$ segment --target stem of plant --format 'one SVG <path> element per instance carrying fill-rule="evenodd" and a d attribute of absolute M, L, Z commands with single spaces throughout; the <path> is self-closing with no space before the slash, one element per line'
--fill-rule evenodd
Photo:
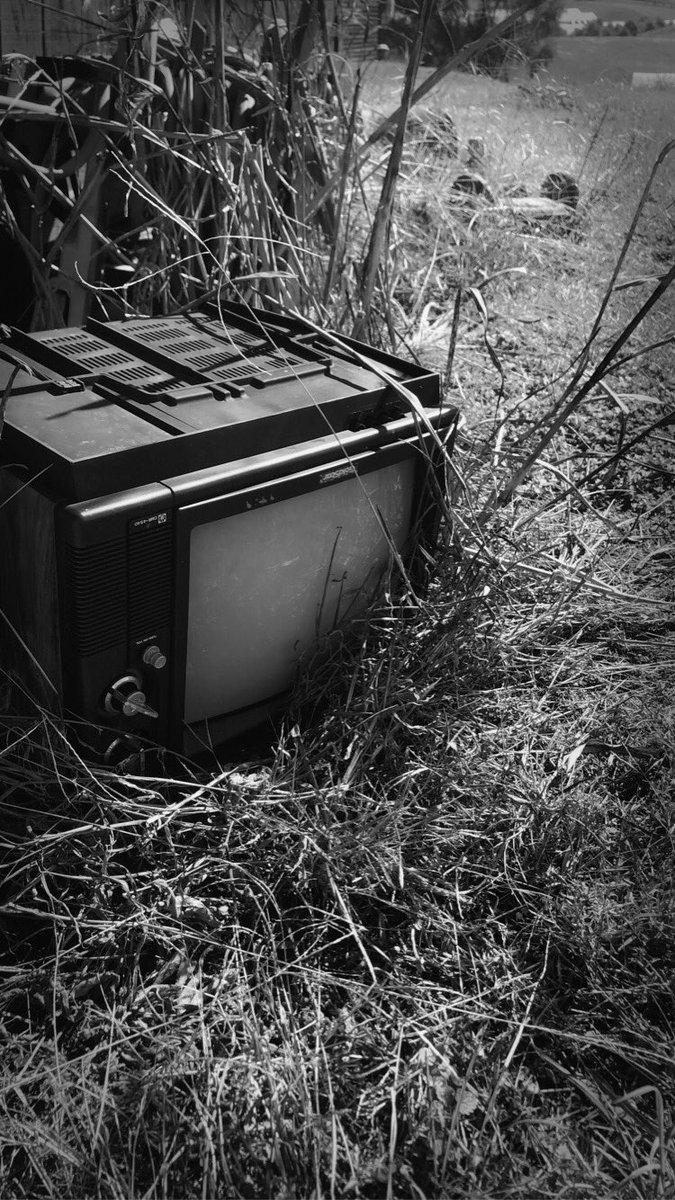
<path fill-rule="evenodd" d="M 380 199 L 374 220 L 364 268 L 359 300 L 359 311 L 354 325 L 353 336 L 358 339 L 363 337 L 366 330 L 377 276 L 388 242 L 392 212 L 405 137 L 406 122 L 411 103 L 414 85 L 422 54 L 428 23 L 435 0 L 425 0 L 407 68 L 401 105 L 398 111 L 398 123 L 393 146 L 390 154 Z"/>

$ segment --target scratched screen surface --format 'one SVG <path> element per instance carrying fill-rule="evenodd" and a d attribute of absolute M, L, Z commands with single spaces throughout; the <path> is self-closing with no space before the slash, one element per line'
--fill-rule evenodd
<path fill-rule="evenodd" d="M 195 526 L 191 533 L 185 719 L 189 723 L 229 713 L 278 695 L 293 685 L 299 661 L 319 637 L 359 611 L 369 602 L 391 558 L 391 542 L 400 551 L 410 529 L 415 463 L 411 458 L 261 507 Z"/>

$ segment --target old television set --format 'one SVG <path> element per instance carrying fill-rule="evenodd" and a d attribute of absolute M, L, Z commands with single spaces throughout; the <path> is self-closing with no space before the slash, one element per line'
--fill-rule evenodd
<path fill-rule="evenodd" d="M 221 743 L 274 711 L 317 641 L 365 609 L 390 566 L 413 574 L 437 537 L 446 460 L 456 425 L 457 411 L 440 403 L 438 376 L 386 353 L 317 331 L 298 319 L 223 304 L 191 314 L 110 322 L 29 334 L 7 329 L 0 343 L 0 393 L 6 397 L 0 452 L 0 644 L 3 668 L 15 687 L 81 723 L 111 762 L 137 740 L 185 752 Z"/>

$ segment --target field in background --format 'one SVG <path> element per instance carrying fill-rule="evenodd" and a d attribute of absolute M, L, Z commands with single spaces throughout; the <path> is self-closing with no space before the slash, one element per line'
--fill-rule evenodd
<path fill-rule="evenodd" d="M 575 89 L 573 95 L 552 84 L 544 71 L 541 85 L 524 79 L 513 84 L 465 73 L 452 73 L 421 103 L 424 110 L 451 113 L 463 148 L 470 138 L 480 137 L 487 149 L 486 176 L 498 196 L 517 184 L 537 193 L 544 175 L 555 169 L 573 171 L 587 193 L 616 175 L 615 199 L 622 204 L 630 204 L 637 194 L 641 170 L 671 134 L 673 96 L 664 88 L 648 95 L 597 81 Z M 404 77 L 401 66 L 376 63 L 365 68 L 362 106 L 367 130 L 397 102 Z M 434 180 L 440 200 L 458 169 L 453 159 L 434 162 Z M 419 161 L 411 172 L 403 172 L 403 191 L 419 169 Z M 421 70 L 420 81 L 429 76 L 429 70 Z"/>
<path fill-rule="evenodd" d="M 675 765 L 672 343 L 675 315 L 669 292 L 615 357 L 611 371 L 562 421 L 563 409 L 674 261 L 673 155 L 659 175 L 592 345 L 586 343 L 656 153 L 672 134 L 672 97 L 601 85 L 578 90 L 535 80 L 522 87 L 454 74 L 427 104 L 452 115 L 459 134 L 461 160 L 430 154 L 414 131 L 405 151 L 374 335 L 444 371 L 447 392 L 466 418 L 449 471 L 453 509 L 427 600 L 381 606 L 357 638 L 305 679 L 269 755 L 156 778 L 93 770 L 78 759 L 54 724 L 17 727 L 0 764 L 5 936 L 12 960 L 0 978 L 0 1192 L 9 1198 L 329 1200 L 665 1200 L 675 1194 L 674 1089 Z M 348 195 L 348 248 L 329 313 L 336 322 L 349 310 L 389 151 L 377 144 Z M 508 198 L 537 192 L 544 174 L 558 167 L 578 176 L 579 214 L 552 224 L 510 215 Z M 486 143 L 484 173 L 495 202 L 462 207 L 451 189 L 471 136 Z M 394 105 L 402 81 L 398 67 L 378 63 L 363 73 L 364 131 Z"/>
<path fill-rule="evenodd" d="M 643 92 L 601 83 L 571 90 L 545 80 L 514 84 L 463 74 L 453 74 L 428 96 L 426 111 L 451 114 L 458 133 L 460 159 L 423 159 L 412 137 L 403 162 L 399 184 L 394 265 L 400 268 L 400 290 L 414 292 L 417 317 L 426 303 L 450 306 L 457 281 L 480 288 L 482 280 L 493 276 L 487 293 L 496 305 L 495 324 L 521 322 L 521 330 L 542 320 L 560 335 L 559 349 L 548 338 L 547 353 L 561 359 L 582 346 L 649 171 L 660 149 L 672 135 L 672 95 L 666 90 Z M 570 172 L 578 182 L 580 193 L 578 236 L 550 237 L 546 226 L 510 220 L 504 209 L 515 195 L 538 196 L 545 176 L 554 171 Z M 478 137 L 486 149 L 481 171 L 494 202 L 479 209 L 468 234 L 451 189 L 453 178 L 466 169 L 468 141 Z M 375 64 L 365 77 L 363 107 L 367 129 L 396 104 L 401 80 L 396 69 Z M 653 210 L 661 213 L 666 228 L 656 233 L 643 218 L 641 239 L 628 256 L 638 272 L 641 253 L 651 265 L 651 238 L 668 237 L 675 166 L 669 161 L 656 181 Z"/>
<path fill-rule="evenodd" d="M 673 72 L 675 68 L 675 29 L 645 33 L 634 37 L 565 37 L 548 39 L 555 57 L 549 65 L 554 78 L 568 81 L 576 85 L 584 85 L 602 79 L 618 83 L 630 83 L 634 71 L 647 72 Z"/>
<path fill-rule="evenodd" d="M 661 2 L 651 3 L 647 0 L 593 0 L 588 6 L 589 11 L 594 12 L 597 18 L 603 21 L 626 21 L 632 18 L 636 20 L 642 18 L 654 21 L 660 19 L 665 21 L 675 16 L 675 7 L 670 0 L 661 0 Z"/>

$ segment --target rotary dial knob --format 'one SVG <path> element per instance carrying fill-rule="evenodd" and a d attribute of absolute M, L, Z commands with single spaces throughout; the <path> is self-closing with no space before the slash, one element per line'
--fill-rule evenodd
<path fill-rule="evenodd" d="M 139 679 L 134 675 L 129 674 L 121 677 L 111 684 L 105 696 L 105 708 L 107 712 L 128 717 L 140 715 L 155 719 L 160 715 L 146 703 L 146 694 L 141 689 Z"/>

